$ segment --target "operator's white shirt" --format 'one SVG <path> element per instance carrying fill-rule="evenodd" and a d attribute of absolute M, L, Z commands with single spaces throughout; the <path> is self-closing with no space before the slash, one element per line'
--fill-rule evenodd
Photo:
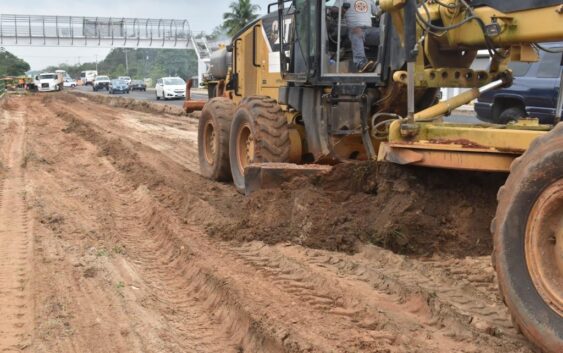
<path fill-rule="evenodd" d="M 378 15 L 379 11 L 378 7 L 373 0 L 336 0 L 334 6 L 338 7 L 345 3 L 349 3 L 351 6 L 347 11 L 345 15 L 345 19 L 347 24 L 350 28 L 361 27 L 372 27 L 372 16 Z"/>

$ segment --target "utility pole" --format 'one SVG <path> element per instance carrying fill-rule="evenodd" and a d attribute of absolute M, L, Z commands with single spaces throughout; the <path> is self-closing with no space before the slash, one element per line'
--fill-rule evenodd
<path fill-rule="evenodd" d="M 143 79 L 146 78 L 146 70 L 147 62 L 149 61 L 149 57 L 147 54 L 146 59 L 144 62 L 143 71 Z"/>
<path fill-rule="evenodd" d="M 96 54 L 95 58 L 96 56 L 96 71 L 98 71 L 98 55 Z"/>
<path fill-rule="evenodd" d="M 126 49 L 124 49 L 125 56 L 126 72 L 127 76 L 129 74 L 128 59 L 128 50 Z"/>

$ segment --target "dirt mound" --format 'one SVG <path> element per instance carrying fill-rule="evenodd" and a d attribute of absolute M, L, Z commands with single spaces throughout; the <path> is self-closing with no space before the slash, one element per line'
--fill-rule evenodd
<path fill-rule="evenodd" d="M 180 107 L 163 104 L 157 104 L 146 101 L 139 100 L 121 97 L 100 95 L 91 94 L 75 91 L 63 94 L 63 96 L 72 97 L 76 99 L 77 95 L 79 97 L 85 98 L 93 102 L 104 104 L 112 107 L 129 109 L 131 110 L 150 113 L 161 114 L 166 114 L 180 116 L 186 115 L 185 111 Z"/>
<path fill-rule="evenodd" d="M 66 103 L 70 104 L 74 104 L 79 102 L 79 98 L 74 95 L 63 92 L 65 93 L 58 94 L 56 98 L 57 101 Z"/>
<path fill-rule="evenodd" d="M 340 165 L 327 175 L 310 180 L 298 180 L 283 186 L 280 190 L 263 190 L 246 199 L 242 218 L 227 229 L 211 228 L 210 232 L 230 239 L 249 240 L 260 240 L 270 243 L 290 241 L 310 247 L 351 252 L 355 251 L 358 241 L 372 243 L 402 254 L 431 255 L 437 253 L 444 253 L 459 257 L 482 255 L 489 255 L 492 249 L 492 240 L 488 229 L 496 208 L 496 193 L 505 180 L 505 175 L 402 167 L 389 164 L 361 163 Z"/>

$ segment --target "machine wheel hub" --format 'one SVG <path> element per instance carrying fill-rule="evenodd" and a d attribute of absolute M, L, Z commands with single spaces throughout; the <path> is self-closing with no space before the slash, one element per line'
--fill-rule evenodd
<path fill-rule="evenodd" d="M 215 159 L 217 148 L 217 137 L 215 128 L 214 124 L 210 121 L 208 121 L 205 126 L 204 131 L 204 151 L 205 157 L 209 165 L 213 165 L 215 163 Z"/>
<path fill-rule="evenodd" d="M 237 138 L 237 157 L 240 171 L 244 173 L 244 169 L 253 162 L 254 158 L 255 150 L 255 143 L 250 126 L 251 125 L 244 123 L 239 130 Z"/>
<path fill-rule="evenodd" d="M 560 179 L 543 191 L 533 207 L 528 220 L 525 242 L 525 250 L 527 266 L 533 282 L 539 294 L 550 307 L 559 314 L 563 316 L 563 179 Z"/>

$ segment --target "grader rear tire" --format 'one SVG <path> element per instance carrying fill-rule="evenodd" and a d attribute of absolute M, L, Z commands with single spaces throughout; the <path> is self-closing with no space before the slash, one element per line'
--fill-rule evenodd
<path fill-rule="evenodd" d="M 229 150 L 232 176 L 235 186 L 240 193 L 245 193 L 245 185 L 244 168 L 253 163 L 284 163 L 289 161 L 290 145 L 289 133 L 287 120 L 276 101 L 268 97 L 246 97 L 240 104 L 235 114 L 231 128 Z"/>
<path fill-rule="evenodd" d="M 563 352 L 563 124 L 559 124 L 552 132 L 536 140 L 525 154 L 514 162 L 507 183 L 499 192 L 499 204 L 495 220 L 492 228 L 494 232 L 494 261 L 502 295 L 513 316 L 514 321 L 523 334 L 544 352 L 555 353 Z"/>
<path fill-rule="evenodd" d="M 212 180 L 226 182 L 231 180 L 231 175 L 229 157 L 229 136 L 231 124 L 235 108 L 235 104 L 230 100 L 226 98 L 219 97 L 211 100 L 204 106 L 199 123 L 198 130 L 198 150 L 200 169 L 203 176 Z"/>

